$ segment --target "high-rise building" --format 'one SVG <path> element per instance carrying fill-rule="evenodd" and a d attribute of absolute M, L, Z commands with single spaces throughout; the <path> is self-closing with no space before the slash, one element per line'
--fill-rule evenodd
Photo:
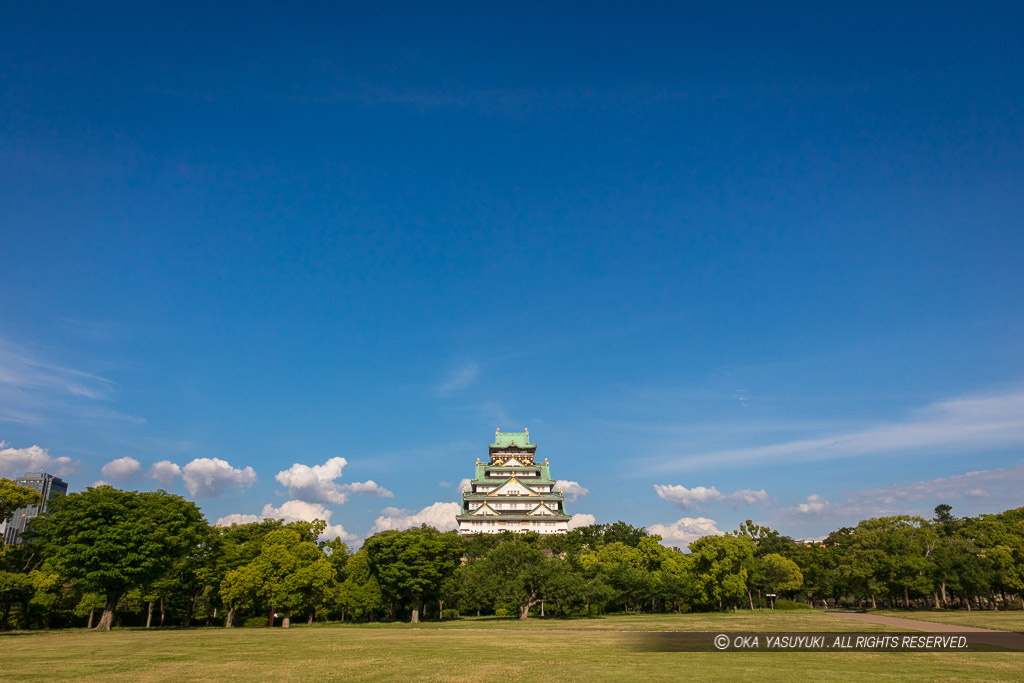
<path fill-rule="evenodd" d="M 48 503 L 54 495 L 67 495 L 68 484 L 58 477 L 47 473 L 38 472 L 36 473 L 28 473 L 14 480 L 16 484 L 34 489 L 41 494 L 41 503 L 37 506 L 29 506 L 17 509 L 12 518 L 4 527 L 3 532 L 4 544 L 11 545 L 22 543 L 22 535 L 29 521 L 46 511 Z"/>
<path fill-rule="evenodd" d="M 494 443 L 489 445 L 489 462 L 482 463 L 478 458 L 474 477 L 469 488 L 463 490 L 461 513 L 456 517 L 460 534 L 515 532 L 537 532 L 543 534 L 567 533 L 570 516 L 565 512 L 563 492 L 551 478 L 547 459 L 542 463 L 535 463 L 536 444 L 530 444 L 529 431 L 500 433 L 500 429 L 496 431 Z"/>

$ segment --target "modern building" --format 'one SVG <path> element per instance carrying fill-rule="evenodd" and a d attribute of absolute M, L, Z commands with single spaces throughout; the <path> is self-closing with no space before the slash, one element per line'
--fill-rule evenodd
<path fill-rule="evenodd" d="M 41 494 L 41 502 L 39 506 L 31 506 L 20 508 L 15 511 L 11 520 L 4 525 L 3 532 L 3 540 L 5 544 L 12 545 L 22 543 L 22 535 L 29 521 L 46 511 L 48 503 L 54 495 L 66 495 L 68 488 L 68 484 L 58 477 L 47 473 L 39 472 L 35 473 L 28 473 L 14 480 L 16 484 L 34 489 Z"/>
<path fill-rule="evenodd" d="M 461 511 L 456 517 L 460 534 L 515 532 L 537 532 L 541 534 L 567 533 L 570 516 L 565 512 L 563 492 L 551 478 L 547 459 L 542 463 L 535 462 L 537 445 L 530 443 L 528 431 L 500 433 L 500 429 L 495 432 L 495 441 L 489 445 L 489 462 L 483 463 L 477 459 L 475 475 L 468 488 L 463 490 Z"/>

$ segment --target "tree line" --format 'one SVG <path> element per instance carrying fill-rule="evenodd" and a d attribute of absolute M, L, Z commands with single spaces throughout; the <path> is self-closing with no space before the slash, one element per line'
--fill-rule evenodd
<path fill-rule="evenodd" d="M 427 527 L 377 533 L 354 551 L 339 539 L 320 540 L 326 523 L 270 520 L 228 527 L 211 526 L 194 503 L 163 491 L 139 492 L 100 486 L 49 501 L 49 513 L 30 522 L 25 543 L 0 548 L 0 628 L 113 627 L 290 625 L 294 618 L 316 621 L 441 620 L 468 616 L 546 617 L 593 616 L 610 612 L 671 612 L 824 606 L 991 609 L 1024 609 L 1024 508 L 957 519 L 948 505 L 938 506 L 932 519 L 904 515 L 869 519 L 835 531 L 819 542 L 801 542 L 748 520 L 730 534 L 697 538 L 685 550 L 663 546 L 661 537 L 623 522 L 577 528 L 563 535 L 512 534 L 461 536 Z M 9 518 L 14 509 L 39 500 L 36 492 L 0 479 L 0 520 Z"/>

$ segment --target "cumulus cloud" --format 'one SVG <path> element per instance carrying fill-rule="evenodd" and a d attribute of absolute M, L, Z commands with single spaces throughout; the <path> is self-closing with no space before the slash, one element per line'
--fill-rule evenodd
<path fill-rule="evenodd" d="M 262 521 L 262 517 L 258 515 L 244 514 L 238 513 L 234 513 L 219 518 L 214 525 L 218 526 L 227 527 L 234 525 L 242 525 Z"/>
<path fill-rule="evenodd" d="M 717 524 L 714 520 L 704 517 L 693 518 L 689 517 L 684 517 L 671 524 L 655 524 L 648 527 L 649 533 L 661 536 L 664 545 L 681 547 L 685 548 L 691 543 L 705 536 L 714 535 L 721 535 L 725 533 L 717 528 Z"/>
<path fill-rule="evenodd" d="M 72 471 L 73 463 L 71 458 L 64 456 L 54 457 L 49 454 L 48 450 L 35 445 L 27 448 L 9 448 L 5 442 L 0 441 L 0 476 L 7 477 L 13 477 L 20 476 L 28 472 L 38 472 L 43 471 L 63 475 Z"/>
<path fill-rule="evenodd" d="M 751 504 L 763 504 L 769 502 L 769 497 L 764 489 L 759 490 L 743 489 L 728 494 L 720 492 L 715 486 L 708 488 L 701 486 L 690 488 L 678 485 L 653 485 L 658 497 L 675 503 L 686 510 L 701 504 L 727 502 Z"/>
<path fill-rule="evenodd" d="M 180 466 L 168 460 L 164 460 L 153 464 L 149 470 L 150 477 L 160 482 L 165 488 L 169 488 L 173 483 L 175 477 L 180 475 L 182 470 Z"/>
<path fill-rule="evenodd" d="M 382 514 L 375 521 L 371 534 L 387 530 L 402 530 L 427 524 L 441 531 L 450 531 L 457 527 L 455 517 L 461 510 L 461 504 L 450 502 L 437 502 L 416 512 L 393 507 L 389 507 L 382 510 Z"/>
<path fill-rule="evenodd" d="M 828 500 L 816 494 L 808 495 L 805 503 L 798 504 L 795 508 L 795 511 L 801 514 L 809 515 L 818 514 L 824 511 L 830 504 Z"/>
<path fill-rule="evenodd" d="M 192 496 L 215 497 L 219 495 L 227 488 L 245 488 L 256 481 L 256 474 L 252 467 L 234 468 L 226 461 L 216 458 L 197 458 L 186 464 L 182 469 L 182 477 L 189 492 Z"/>
<path fill-rule="evenodd" d="M 286 523 L 297 521 L 311 522 L 318 519 L 328 523 L 320 537 L 324 539 L 340 538 L 344 541 L 350 541 L 356 539 L 355 535 L 347 532 L 341 524 L 329 524 L 334 511 L 326 508 L 321 504 L 298 500 L 289 500 L 277 507 L 269 503 L 264 506 L 260 515 L 234 513 L 218 518 L 216 526 L 227 526 L 257 522 L 267 519 L 281 519 Z"/>
<path fill-rule="evenodd" d="M 101 468 L 101 472 L 106 478 L 118 481 L 126 481 L 131 479 L 138 475 L 141 470 L 141 466 L 138 460 L 130 457 L 123 457 L 111 461 L 107 463 Z"/>
<path fill-rule="evenodd" d="M 589 494 L 589 490 L 575 481 L 563 480 L 556 480 L 556 488 L 561 487 L 567 501 L 570 502 L 576 502 L 579 497 Z"/>
<path fill-rule="evenodd" d="M 593 514 L 585 513 L 577 513 L 572 516 L 568 523 L 568 527 L 570 530 L 581 527 L 589 526 L 596 523 L 596 519 Z"/>
<path fill-rule="evenodd" d="M 328 460 L 323 464 L 311 466 L 295 463 L 289 468 L 278 473 L 275 478 L 282 485 L 288 487 L 290 495 L 299 499 L 322 503 L 345 504 L 350 493 L 370 493 L 382 497 L 393 497 L 393 493 L 372 480 L 342 484 L 336 482 L 342 475 L 344 469 L 348 463 L 344 457 L 335 457 Z"/>
<path fill-rule="evenodd" d="M 675 455 L 656 464 L 653 469 L 663 471 L 693 469 L 710 465 L 719 466 L 761 462 L 786 463 L 814 461 L 886 453 L 913 451 L 932 453 L 936 451 L 980 450 L 1020 446 L 1024 441 L 1024 392 L 1008 394 L 959 398 L 934 403 L 915 412 L 903 421 L 883 423 L 868 428 L 767 445 L 692 454 L 682 457 Z"/>

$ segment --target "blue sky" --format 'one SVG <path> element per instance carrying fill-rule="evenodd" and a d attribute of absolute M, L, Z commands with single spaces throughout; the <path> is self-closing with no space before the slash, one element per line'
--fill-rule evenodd
<path fill-rule="evenodd" d="M 62 471 L 74 490 L 101 480 L 136 489 L 164 485 L 197 501 L 209 517 L 328 514 L 333 528 L 357 542 L 376 529 L 448 520 L 460 485 L 495 432 L 526 428 L 576 498 L 569 511 L 651 527 L 678 544 L 751 518 L 805 538 L 878 514 L 926 513 L 943 501 L 964 515 L 1024 505 L 1024 273 L 1024 178 L 1022 9 L 1013 3 L 915 5 L 884 3 L 834 10 L 814 4 L 647 5 L 313 4 L 298 8 L 204 4 L 184 8 L 42 4 L 8 6 L 0 36 L 0 476 L 37 468 Z"/>

